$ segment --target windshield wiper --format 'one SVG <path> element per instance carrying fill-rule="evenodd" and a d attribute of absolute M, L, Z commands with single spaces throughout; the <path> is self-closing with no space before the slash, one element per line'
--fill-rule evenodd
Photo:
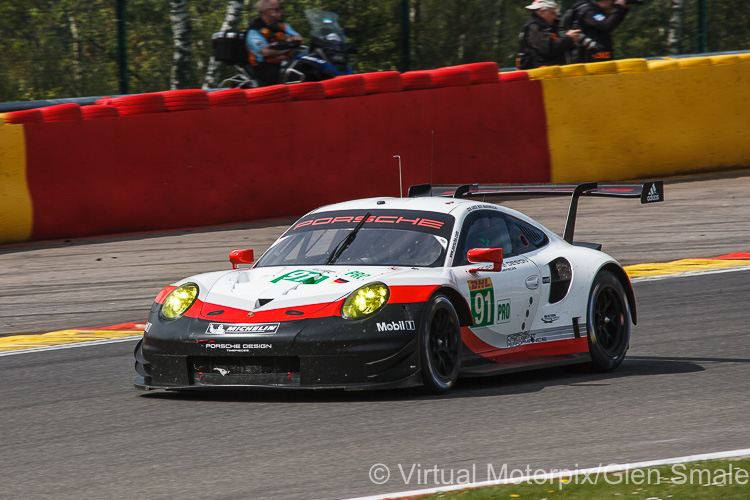
<path fill-rule="evenodd" d="M 325 263 L 326 265 L 330 265 L 334 263 L 340 256 L 351 244 L 356 237 L 358 232 L 371 215 L 371 212 L 367 212 L 362 219 L 357 225 L 336 247 Z"/>

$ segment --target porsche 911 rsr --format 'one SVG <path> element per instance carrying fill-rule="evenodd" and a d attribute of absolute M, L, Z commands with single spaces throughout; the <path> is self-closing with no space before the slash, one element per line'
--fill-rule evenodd
<path fill-rule="evenodd" d="M 222 387 L 326 388 L 361 389 L 423 385 L 435 393 L 451 389 L 459 376 L 477 376 L 565 364 L 586 363 L 597 370 L 612 370 L 622 362 L 629 346 L 631 323 L 637 323 L 634 292 L 622 267 L 595 245 L 572 242 L 578 196 L 640 197 L 643 203 L 663 200 L 661 181 L 641 185 L 562 187 L 558 186 L 482 187 L 477 185 L 453 187 L 412 186 L 409 198 L 375 198 L 345 202 L 316 209 L 295 222 L 255 263 L 252 250 L 236 250 L 229 253 L 233 269 L 191 276 L 162 289 L 154 301 L 145 332 L 135 351 L 138 388 L 183 390 Z M 568 223 L 562 238 L 525 215 L 500 205 L 474 200 L 514 194 L 572 194 Z"/>

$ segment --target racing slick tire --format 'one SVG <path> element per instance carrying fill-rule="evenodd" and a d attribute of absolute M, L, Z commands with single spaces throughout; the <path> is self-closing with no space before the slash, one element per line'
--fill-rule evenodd
<path fill-rule="evenodd" d="M 439 294 L 432 297 L 428 303 L 425 310 L 424 319 L 420 325 L 419 338 L 421 369 L 422 378 L 425 389 L 432 393 L 443 393 L 449 391 L 455 384 L 460 370 L 461 350 L 462 343 L 459 319 L 454 306 L 446 296 Z"/>
<path fill-rule="evenodd" d="M 631 328 L 629 307 L 625 292 L 621 283 L 611 271 L 601 271 L 596 277 L 592 285 L 588 301 L 587 313 L 588 343 L 591 359 L 590 365 L 593 370 L 601 372 L 611 371 L 618 367 L 624 359 L 629 346 Z"/>

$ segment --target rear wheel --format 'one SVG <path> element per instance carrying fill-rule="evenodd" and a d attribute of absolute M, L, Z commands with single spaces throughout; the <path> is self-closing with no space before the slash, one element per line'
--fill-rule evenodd
<path fill-rule="evenodd" d="M 420 332 L 420 351 L 422 378 L 425 387 L 428 391 L 436 393 L 446 392 L 454 386 L 457 379 L 460 367 L 461 346 L 462 342 L 458 317 L 454 307 L 448 298 L 443 295 L 435 295 L 428 303 Z"/>
<path fill-rule="evenodd" d="M 630 332 L 630 312 L 624 288 L 614 274 L 608 271 L 602 271 L 596 277 L 592 286 L 588 302 L 588 342 L 591 358 L 591 366 L 598 371 L 609 371 L 618 367 L 624 359 L 629 346 Z"/>

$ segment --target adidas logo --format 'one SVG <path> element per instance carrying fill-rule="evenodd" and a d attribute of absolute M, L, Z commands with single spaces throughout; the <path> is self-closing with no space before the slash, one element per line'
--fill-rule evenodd
<path fill-rule="evenodd" d="M 660 196 L 657 189 L 655 184 L 652 184 L 646 199 L 647 202 L 656 202 L 660 200 Z"/>

